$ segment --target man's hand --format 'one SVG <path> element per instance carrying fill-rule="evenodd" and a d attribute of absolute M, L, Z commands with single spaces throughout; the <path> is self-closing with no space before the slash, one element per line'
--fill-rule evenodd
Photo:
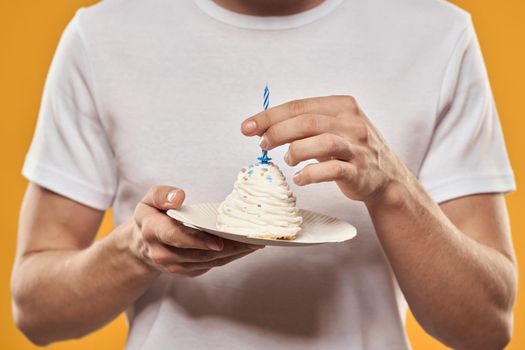
<path fill-rule="evenodd" d="M 184 191 L 174 187 L 164 186 L 152 187 L 147 194 L 137 206 L 135 210 L 133 222 L 133 235 L 132 250 L 138 258 L 157 270 L 182 275 L 194 277 L 202 274 L 215 267 L 224 265 L 264 247 L 265 246 L 251 245 L 223 239 L 198 230 L 187 227 L 166 215 L 165 211 L 169 209 L 179 209 L 183 202 L 185 197 Z"/>
<path fill-rule="evenodd" d="M 45 345 L 55 341 L 80 337 L 97 329 L 116 317 L 155 283 L 160 271 L 167 271 L 178 275 L 197 276 L 216 266 L 223 265 L 253 251 L 260 246 L 251 246 L 218 238 L 199 231 L 188 229 L 166 215 L 165 210 L 179 208 L 184 199 L 184 192 L 172 187 L 154 187 L 136 207 L 134 216 L 101 239 L 95 241 L 95 236 L 104 212 L 86 206 L 34 184 L 29 184 L 21 211 L 17 256 L 12 275 L 13 316 L 18 327 L 33 343 Z"/>
<path fill-rule="evenodd" d="M 335 181 L 343 193 L 348 197 L 365 203 L 382 247 L 413 314 L 427 332 L 451 347 L 459 349 L 502 349 L 508 343 L 512 332 L 512 311 L 516 290 L 516 269 L 503 194 L 472 195 L 451 200 L 438 206 L 427 193 L 417 179 L 389 148 L 351 96 L 330 96 L 293 101 L 267 110 L 244 120 L 241 130 L 247 136 L 262 135 L 261 148 L 268 150 L 290 142 L 285 161 L 292 166 L 309 159 L 317 159 L 319 163 L 309 164 L 295 175 L 294 182 L 298 185 L 329 181 Z"/>
<path fill-rule="evenodd" d="M 242 131 L 246 136 L 262 135 L 261 148 L 268 150 L 290 142 L 288 151 L 285 156 L 285 162 L 292 167 L 305 160 L 316 159 L 319 163 L 307 165 L 292 178 L 298 186 L 329 181 L 335 181 L 343 193 L 349 198 L 364 201 L 385 191 L 388 185 L 406 178 L 407 168 L 390 149 L 359 107 L 355 99 L 349 96 L 329 96 L 292 101 L 264 111 L 245 120 L 242 125 Z"/>

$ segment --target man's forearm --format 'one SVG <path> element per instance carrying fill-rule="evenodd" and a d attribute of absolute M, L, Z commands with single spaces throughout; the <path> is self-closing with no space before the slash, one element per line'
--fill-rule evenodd
<path fill-rule="evenodd" d="M 77 251 L 52 251 L 36 252 L 21 259 L 13 272 L 12 284 L 14 303 L 14 314 L 19 326 L 34 343 L 43 344 L 63 339 L 80 337 L 102 326 L 117 316 L 149 287 L 158 274 L 134 257 L 129 251 L 129 234 L 125 231 L 130 229 L 131 225 L 126 224 L 116 227 L 115 231 L 83 250 Z"/>
<path fill-rule="evenodd" d="M 508 339 L 509 327 L 509 311 L 512 306 L 516 281 L 512 261 L 499 252 L 472 239 L 458 230 L 435 203 L 429 197 L 415 178 L 410 180 L 411 186 L 396 185 L 389 189 L 382 195 L 366 203 L 381 243 L 393 269 L 400 286 L 416 318 L 428 332 L 444 342 L 456 348 L 479 348 L 481 344 L 485 349 L 501 348 Z M 494 344 L 486 343 L 493 340 Z"/>

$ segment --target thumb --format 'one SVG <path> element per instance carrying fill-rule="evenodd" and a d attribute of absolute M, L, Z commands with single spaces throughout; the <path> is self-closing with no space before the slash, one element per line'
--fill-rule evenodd
<path fill-rule="evenodd" d="M 161 210 L 176 209 L 180 208 L 185 198 L 185 194 L 183 190 L 176 187 L 170 186 L 155 186 L 149 189 L 149 190 L 143 199 L 142 202 L 147 205 L 155 208 Z"/>

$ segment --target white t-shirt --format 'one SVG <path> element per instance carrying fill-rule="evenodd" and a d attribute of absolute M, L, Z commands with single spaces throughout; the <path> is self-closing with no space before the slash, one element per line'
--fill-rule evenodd
<path fill-rule="evenodd" d="M 239 169 L 259 157 L 258 139 L 241 136 L 240 121 L 262 109 L 263 85 L 270 85 L 272 106 L 296 98 L 337 94 L 353 94 L 395 152 L 418 177 L 436 202 L 476 193 L 513 191 L 514 181 L 477 39 L 469 15 L 442 0 L 328 0 L 314 9 L 293 16 L 260 18 L 232 13 L 207 0 L 182 1 L 164 0 L 108 0 L 79 11 L 63 34 L 46 82 L 37 129 L 22 172 L 28 179 L 72 199 L 98 209 L 113 208 L 115 225 L 131 216 L 135 205 L 152 184 L 173 184 L 187 192 L 187 203 L 222 201 L 231 190 Z M 300 207 L 335 216 L 355 224 L 359 235 L 349 242 L 294 249 L 270 247 L 194 279 L 163 275 L 128 311 L 130 329 L 127 349 L 409 349 L 404 327 L 406 304 L 384 255 L 364 204 L 346 199 L 332 182 L 299 188 L 292 185 Z M 269 152 L 288 177 L 301 167 L 288 168 L 282 160 L 286 146 Z"/>

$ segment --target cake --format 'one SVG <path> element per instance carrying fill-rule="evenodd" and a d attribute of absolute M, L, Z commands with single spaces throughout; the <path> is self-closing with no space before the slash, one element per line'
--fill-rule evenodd
<path fill-rule="evenodd" d="M 218 230 L 246 235 L 250 237 L 285 240 L 294 240 L 301 228 L 302 218 L 296 204 L 296 199 L 289 187 L 285 177 L 282 172 L 274 162 L 257 163 L 241 169 L 235 182 L 233 190 L 219 206 L 217 224 Z"/>

